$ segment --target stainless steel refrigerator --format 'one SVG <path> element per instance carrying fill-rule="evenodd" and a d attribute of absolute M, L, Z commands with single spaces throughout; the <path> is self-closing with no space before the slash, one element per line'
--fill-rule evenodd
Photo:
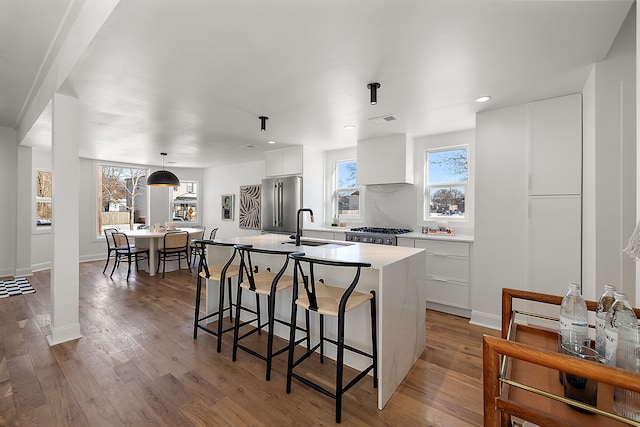
<path fill-rule="evenodd" d="M 262 180 L 262 205 L 261 212 L 262 230 L 265 232 L 278 233 L 296 233 L 296 220 L 297 210 L 302 208 L 302 177 L 293 176 L 289 177 L 271 178 Z"/>

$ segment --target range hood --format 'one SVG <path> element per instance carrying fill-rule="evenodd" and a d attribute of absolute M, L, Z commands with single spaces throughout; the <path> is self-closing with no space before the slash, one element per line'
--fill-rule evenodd
<path fill-rule="evenodd" d="M 396 184 L 413 184 L 413 138 L 405 134 L 396 134 L 387 136 L 357 141 L 357 179 L 359 185 Z"/>

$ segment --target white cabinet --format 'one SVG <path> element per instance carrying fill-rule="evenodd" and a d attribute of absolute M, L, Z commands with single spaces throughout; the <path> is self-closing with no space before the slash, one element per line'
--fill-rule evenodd
<path fill-rule="evenodd" d="M 567 285 L 572 282 L 581 284 L 581 195 L 573 195 L 557 196 L 530 196 L 529 241 L 529 250 L 530 256 L 528 268 L 529 284 L 529 289 L 538 292 L 557 295 L 563 294 Z"/>
<path fill-rule="evenodd" d="M 411 238 L 397 237 L 397 246 L 404 247 L 415 247 L 414 239 Z"/>
<path fill-rule="evenodd" d="M 270 177 L 290 175 L 302 175 L 303 171 L 303 146 L 297 146 L 295 147 L 287 148 L 265 152 L 266 164 L 266 176 Z"/>
<path fill-rule="evenodd" d="M 530 168 L 529 195 L 574 194 L 580 194 L 582 184 L 582 99 L 580 94 L 576 94 L 529 103 L 530 157 Z"/>
<path fill-rule="evenodd" d="M 580 94 L 572 95 L 535 102 L 529 104 L 530 153 L 529 182 L 529 202 L 527 268 L 528 289 L 532 291 L 559 295 L 564 293 L 569 282 L 581 283 L 581 261 L 582 253 L 581 240 L 582 218 L 582 99 Z"/>
<path fill-rule="evenodd" d="M 425 248 L 426 264 L 426 275 L 425 279 L 426 289 L 426 298 L 428 302 L 464 310 L 470 310 L 470 244 L 466 242 L 452 242 L 415 239 L 415 248 Z M 453 314 L 463 314 L 461 311 Z"/>
<path fill-rule="evenodd" d="M 320 239 L 333 240 L 345 241 L 345 232 L 336 232 L 320 230 L 312 230 L 306 229 L 302 231 L 304 237 L 316 238 Z"/>
<path fill-rule="evenodd" d="M 357 148 L 357 180 L 359 185 L 413 183 L 413 141 L 411 137 L 405 134 L 399 134 L 358 141 Z"/>

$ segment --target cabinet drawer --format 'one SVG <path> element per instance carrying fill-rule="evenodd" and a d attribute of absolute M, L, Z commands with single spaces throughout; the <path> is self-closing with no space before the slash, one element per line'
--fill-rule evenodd
<path fill-rule="evenodd" d="M 416 239 L 415 244 L 415 248 L 424 248 L 428 254 L 445 255 L 451 255 L 461 257 L 469 257 L 469 244 L 462 242 L 452 242 Z"/>
<path fill-rule="evenodd" d="M 439 279 L 448 279 L 469 284 L 469 259 L 462 257 L 442 255 L 435 255 L 427 253 L 426 258 L 426 273 L 427 277 Z"/>
<path fill-rule="evenodd" d="M 470 308 L 469 285 L 466 283 L 462 283 L 450 280 L 427 278 L 426 281 L 426 297 L 427 301 L 460 308 L 468 309 Z"/>

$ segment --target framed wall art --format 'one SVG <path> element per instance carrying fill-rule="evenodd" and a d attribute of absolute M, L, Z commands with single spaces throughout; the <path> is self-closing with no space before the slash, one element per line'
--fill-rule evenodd
<path fill-rule="evenodd" d="M 234 202 L 235 194 L 223 194 L 221 200 L 222 211 L 221 212 L 222 220 L 227 221 L 234 221 Z"/>
<path fill-rule="evenodd" d="M 239 196 L 239 227 L 246 229 L 261 229 L 261 185 L 255 185 L 241 186 Z"/>

